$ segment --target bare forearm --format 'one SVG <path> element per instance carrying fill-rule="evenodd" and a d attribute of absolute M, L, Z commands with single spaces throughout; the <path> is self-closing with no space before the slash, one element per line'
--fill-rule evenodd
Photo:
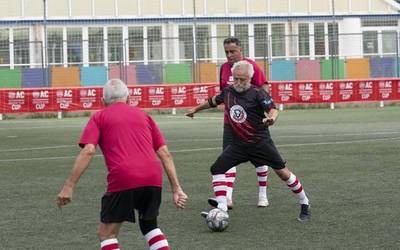
<path fill-rule="evenodd" d="M 163 166 L 164 170 L 166 173 L 171 186 L 173 192 L 175 192 L 181 190 L 181 187 L 179 183 L 175 167 L 172 156 L 169 152 L 166 146 L 163 146 L 163 147 L 159 149 L 158 154 L 159 157 Z"/>

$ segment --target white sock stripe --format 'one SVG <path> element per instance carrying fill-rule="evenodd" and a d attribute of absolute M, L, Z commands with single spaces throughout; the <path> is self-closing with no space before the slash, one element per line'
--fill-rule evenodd
<path fill-rule="evenodd" d="M 256 167 L 256 171 L 257 173 L 262 172 L 267 172 L 268 171 L 268 167 L 269 166 L 266 165 L 262 166 Z"/>
<path fill-rule="evenodd" d="M 229 182 L 233 183 L 235 181 L 235 177 L 228 177 L 227 176 L 226 181 Z"/>
<path fill-rule="evenodd" d="M 155 228 L 157 229 L 154 229 L 146 234 L 144 237 L 146 241 L 149 241 L 154 237 L 158 235 L 163 234 L 161 230 L 159 228 Z"/>
<path fill-rule="evenodd" d="M 300 181 L 296 186 L 292 187 L 289 188 L 293 191 L 295 191 L 301 188 L 301 186 Z"/>
<path fill-rule="evenodd" d="M 236 173 L 236 167 L 233 167 L 227 171 L 225 172 L 228 173 Z"/>
<path fill-rule="evenodd" d="M 108 239 L 104 240 L 99 244 L 101 244 L 101 248 L 103 248 L 105 246 L 113 244 L 118 244 L 118 240 L 115 238 L 111 238 L 113 239 Z"/>
<path fill-rule="evenodd" d="M 214 193 L 216 191 L 226 191 L 227 190 L 227 186 L 225 185 L 221 186 L 214 186 L 213 189 Z"/>
<path fill-rule="evenodd" d="M 150 246 L 150 250 L 156 250 L 161 248 L 164 247 L 168 246 L 168 241 L 166 240 L 163 240 L 159 241 Z"/>
<path fill-rule="evenodd" d="M 296 176 L 292 173 L 291 172 L 288 180 L 287 181 L 288 186 L 289 185 L 293 184 L 296 180 Z"/>
<path fill-rule="evenodd" d="M 227 179 L 225 178 L 225 174 L 219 174 L 217 175 L 213 175 L 212 178 L 212 182 L 215 182 Z"/>
<path fill-rule="evenodd" d="M 258 177 L 258 181 L 262 181 L 266 182 L 268 178 L 266 177 Z"/>

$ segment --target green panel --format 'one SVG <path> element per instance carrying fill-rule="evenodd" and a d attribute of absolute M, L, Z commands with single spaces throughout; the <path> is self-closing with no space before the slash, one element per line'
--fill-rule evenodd
<path fill-rule="evenodd" d="M 338 79 L 344 79 L 345 77 L 345 67 L 344 60 L 342 59 L 330 59 L 326 60 L 321 60 L 321 77 L 323 80 Z M 332 69 L 336 73 L 332 74 Z M 332 66 L 332 62 L 334 62 L 333 67 Z"/>
<path fill-rule="evenodd" d="M 191 83 L 192 81 L 192 73 L 191 68 L 192 68 L 190 64 L 168 64 L 164 65 L 166 79 L 165 77 L 165 83 Z"/>
<path fill-rule="evenodd" d="M 21 86 L 21 70 L 19 69 L 0 69 L 0 88 L 20 88 Z"/>

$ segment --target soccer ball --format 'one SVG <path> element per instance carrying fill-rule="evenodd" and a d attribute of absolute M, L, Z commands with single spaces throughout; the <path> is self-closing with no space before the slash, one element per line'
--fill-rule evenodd
<path fill-rule="evenodd" d="M 221 232 L 225 230 L 228 227 L 229 223 L 229 217 L 228 213 L 220 209 L 216 208 L 209 211 L 205 219 L 206 219 L 206 223 L 209 229 L 215 232 Z"/>

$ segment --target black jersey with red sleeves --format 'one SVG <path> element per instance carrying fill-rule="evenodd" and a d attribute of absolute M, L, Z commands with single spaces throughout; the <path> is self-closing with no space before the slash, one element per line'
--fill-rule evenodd
<path fill-rule="evenodd" d="M 228 114 L 229 122 L 233 129 L 234 133 L 234 143 L 243 144 L 252 144 L 257 142 L 263 138 L 270 138 L 270 134 L 268 129 L 262 121 L 265 117 L 265 112 L 269 112 L 271 109 L 275 109 L 276 107 L 270 95 L 261 88 L 259 88 L 252 86 L 247 90 L 239 94 L 231 85 L 223 90 L 220 94 L 216 96 L 216 103 L 218 104 L 225 103 L 225 110 Z"/>

